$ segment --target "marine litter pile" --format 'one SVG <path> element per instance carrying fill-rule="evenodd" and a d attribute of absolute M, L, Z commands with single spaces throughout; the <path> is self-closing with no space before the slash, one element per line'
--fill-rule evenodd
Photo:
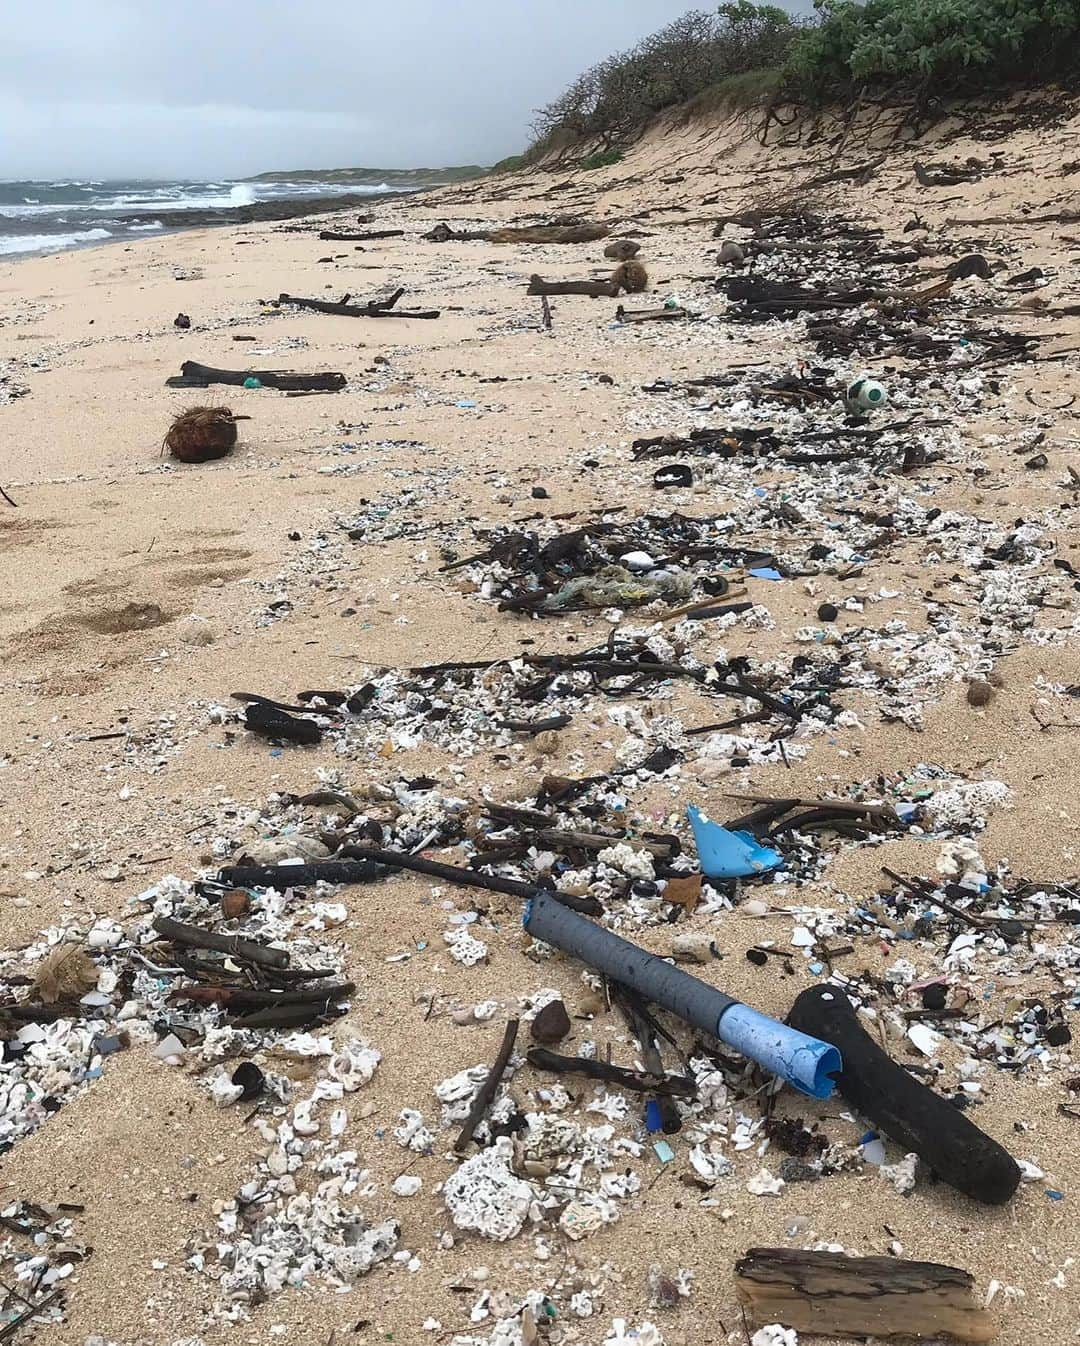
<path fill-rule="evenodd" d="M 799 1192 L 858 1174 L 869 1205 L 921 1195 L 976 1225 L 997 1204 L 1071 1199 L 1060 1155 L 982 1117 L 1021 1080 L 1054 1094 L 1066 1119 L 1080 1119 L 1071 1030 L 1078 994 L 1080 888 L 1073 874 L 1029 875 L 983 857 L 980 832 L 1016 798 L 994 775 L 941 766 L 931 736 L 916 768 L 864 773 L 858 744 L 870 724 L 914 731 L 958 688 L 970 716 L 992 714 L 1011 655 L 1075 639 L 1077 575 L 1059 549 L 1076 483 L 1054 475 L 1058 498 L 1002 525 L 949 502 L 954 478 L 999 444 L 964 432 L 996 407 L 1020 365 L 1039 358 L 1040 338 L 1004 325 L 994 267 L 963 252 L 928 271 L 924 249 L 842 215 L 799 210 L 720 226 L 720 243 L 695 240 L 708 276 L 678 289 L 686 322 L 602 327 L 611 342 L 652 343 L 652 364 L 675 369 L 672 350 L 738 338 L 755 358 L 696 378 L 659 375 L 627 392 L 615 441 L 575 463 L 620 504 L 566 517 L 411 520 L 409 492 L 339 511 L 276 583 L 255 625 L 287 620 L 304 583 L 330 582 L 344 553 L 404 543 L 431 586 L 487 618 L 490 649 L 474 659 L 382 668 L 312 691 L 253 669 L 249 692 L 226 688 L 183 732 L 269 743 L 288 789 L 228 807 L 197 838 L 216 863 L 129 894 L 124 916 L 54 926 L 0 960 L 0 1146 L 12 1148 L 129 1053 L 186 1076 L 222 1110 L 239 1110 L 250 1133 L 251 1170 L 184 1253 L 187 1273 L 206 1282 L 204 1321 L 184 1325 L 192 1339 L 247 1320 L 286 1292 L 347 1291 L 380 1276 L 402 1297 L 419 1271 L 465 1249 L 471 1270 L 446 1275 L 452 1312 L 416 1303 L 412 1339 L 468 1346 L 685 1341 L 683 1316 L 708 1287 L 652 1215 L 657 1184 L 676 1190 L 681 1221 L 701 1238 L 710 1276 L 729 1285 L 738 1270 L 753 1346 L 791 1346 L 794 1329 L 860 1332 L 851 1316 L 809 1318 L 816 1274 L 861 1277 L 889 1302 L 880 1331 L 908 1322 L 986 1340 L 986 1308 L 1021 1296 L 1004 1278 L 975 1286 L 954 1266 L 909 1273 L 898 1237 L 855 1248 L 799 1211 Z M 344 933 L 389 883 L 402 903 L 399 981 L 417 1040 L 441 1024 L 462 1035 L 470 1065 L 414 1079 L 388 1115 L 369 1100 L 383 1064 L 378 1021 Z M 57 1318 L 82 1260 L 77 1213 L 13 1203 L 4 1214 L 0 1266 L 6 1323 Z M 825 1105 L 732 1045 L 729 1016 L 748 1007 L 841 1051 Z M 726 995 L 713 1031 L 611 970 L 622 956 L 660 984 L 673 970 Z M 1008 428 L 1014 473 L 1060 473 L 1041 450 L 1056 414 L 1033 405 L 1025 426 Z M 785 1249 L 746 1249 L 747 1205 L 789 1199 Z M 1076 687 L 1046 682 L 1024 733 L 1076 722 Z M 631 1223 L 647 1269 L 643 1284 L 605 1249 L 612 1227 Z M 579 950 L 528 933 L 544 912 L 583 936 Z M 815 616 L 789 631 L 774 617 L 796 594 Z M 871 896 L 846 893 L 837 873 L 877 870 Z M 394 1173 L 377 1177 L 366 1151 L 393 1146 Z M 433 495 L 453 480 L 454 466 L 432 464 L 424 482 Z M 914 868 L 877 863 L 874 850 L 897 842 Z M 882 1254 L 825 1271 L 815 1255 Z M 420 751 L 425 774 L 402 774 L 394 758 Z M 771 792 L 746 787 L 748 771 L 767 768 Z M 811 790 L 816 758 L 828 756 L 828 784 Z M 496 1274 L 491 1247 L 515 1242 Z M 776 1310 L 778 1284 L 802 1307 Z M 734 1320 L 714 1340 L 743 1339 Z M 529 787 L 498 789 L 499 771 Z M 612 949 L 610 967 L 582 951 Z"/>

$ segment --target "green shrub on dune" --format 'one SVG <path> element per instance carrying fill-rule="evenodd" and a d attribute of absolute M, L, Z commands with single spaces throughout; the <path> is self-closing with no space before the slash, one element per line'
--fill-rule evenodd
<path fill-rule="evenodd" d="M 884 85 L 908 82 L 932 82 L 939 96 L 985 87 L 988 81 L 1004 84 L 1047 80 L 1080 67 L 1073 41 L 1080 35 L 1080 2 L 1071 0 L 819 0 L 820 22 L 807 30 L 792 45 L 787 62 L 787 81 L 793 89 L 828 93 L 863 84 Z"/>
<path fill-rule="evenodd" d="M 999 87 L 1036 85 L 1080 75 L 1080 0 L 815 0 L 816 18 L 803 20 L 774 5 L 735 0 L 711 12 L 693 10 L 631 48 L 590 68 L 535 116 L 534 141 L 524 157 L 530 163 L 552 152 L 590 150 L 585 167 L 618 161 L 610 157 L 664 110 L 681 106 L 689 115 L 715 108 L 763 104 L 778 96 L 797 102 L 845 101 L 858 89 L 912 91 L 913 95 L 943 98 Z"/>

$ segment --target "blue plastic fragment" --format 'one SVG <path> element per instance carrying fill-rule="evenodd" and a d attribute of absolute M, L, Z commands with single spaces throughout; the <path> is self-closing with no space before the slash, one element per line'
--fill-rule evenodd
<path fill-rule="evenodd" d="M 659 1104 L 655 1099 L 649 1099 L 646 1105 L 645 1112 L 645 1124 L 646 1128 L 649 1133 L 656 1133 L 662 1129 L 662 1119 Z"/>
<path fill-rule="evenodd" d="M 808 968 L 811 973 L 816 976 L 820 976 L 824 969 L 824 965 L 819 962 L 813 962 L 808 964 Z"/>
<path fill-rule="evenodd" d="M 782 867 L 783 859 L 776 851 L 760 845 L 750 833 L 731 831 L 707 818 L 695 805 L 689 805 L 687 812 L 694 835 L 702 870 L 707 877 L 724 879 L 751 876 Z"/>
<path fill-rule="evenodd" d="M 1054 1201 L 1061 1201 L 1065 1199 L 1063 1193 L 1054 1189 L 1047 1189 L 1046 1194 L 1048 1198 Z"/>
<path fill-rule="evenodd" d="M 653 1148 L 658 1157 L 662 1163 L 666 1163 L 670 1162 L 674 1159 L 675 1154 L 671 1146 L 665 1141 L 661 1140 L 654 1143 Z"/>
<path fill-rule="evenodd" d="M 772 567 L 750 567 L 747 574 L 755 578 L 767 580 L 781 580 L 783 577 L 779 571 Z"/>
<path fill-rule="evenodd" d="M 470 399 L 461 399 L 456 402 L 457 407 L 465 409 L 472 409 L 477 407 L 477 401 Z"/>

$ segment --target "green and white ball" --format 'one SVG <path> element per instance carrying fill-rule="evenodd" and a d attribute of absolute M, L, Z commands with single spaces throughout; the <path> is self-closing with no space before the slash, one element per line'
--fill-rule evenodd
<path fill-rule="evenodd" d="M 845 395 L 849 408 L 864 411 L 869 411 L 881 408 L 887 403 L 888 397 L 885 387 L 878 381 L 866 377 L 855 380 L 849 386 Z"/>

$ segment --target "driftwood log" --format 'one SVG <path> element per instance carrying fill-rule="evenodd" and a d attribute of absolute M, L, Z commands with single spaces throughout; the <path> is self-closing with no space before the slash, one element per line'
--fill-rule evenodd
<path fill-rule="evenodd" d="M 905 1150 L 915 1152 L 945 1182 L 975 1200 L 996 1206 L 1011 1199 L 1021 1179 L 1020 1169 L 1005 1149 L 971 1122 L 966 1115 L 891 1059 L 861 1026 L 851 1002 L 841 988 L 829 985 L 810 986 L 797 997 L 787 1020 L 795 1028 L 835 1045 L 842 1055 L 843 1069 L 836 1081 L 839 1093 L 860 1113 Z"/>
<path fill-rule="evenodd" d="M 358 242 L 400 237 L 404 237 L 405 231 L 396 229 L 360 232 L 343 232 L 324 230 L 320 232 L 319 239 L 323 241 L 343 241 Z"/>
<path fill-rule="evenodd" d="M 997 1328 L 991 1316 L 974 1301 L 972 1274 L 947 1265 L 885 1257 L 853 1257 L 827 1252 L 808 1252 L 783 1248 L 750 1249 L 735 1265 L 736 1289 L 756 1325 L 778 1322 L 801 1332 L 834 1336 L 937 1336 L 944 1332 L 964 1342 L 985 1343 L 994 1338 Z"/>
<path fill-rule="evenodd" d="M 616 320 L 623 323 L 640 323 L 654 321 L 672 321 L 686 319 L 689 315 L 688 310 L 681 307 L 644 310 L 626 310 L 620 305 L 616 310 Z"/>
<path fill-rule="evenodd" d="M 373 299 L 364 304 L 348 304 L 348 296 L 337 302 L 298 297 L 283 293 L 279 295 L 278 303 L 332 315 L 361 318 L 387 318 L 436 319 L 440 317 L 440 310 L 418 310 L 396 309 L 396 304 L 405 292 L 402 287 L 388 297 L 380 300 Z"/>
<path fill-rule="evenodd" d="M 594 298 L 602 297 L 609 298 L 618 297 L 619 285 L 613 281 L 578 281 L 550 282 L 543 280 L 538 274 L 533 274 L 530 278 L 527 294 L 538 296 L 583 295 Z"/>
<path fill-rule="evenodd" d="M 606 225 L 598 224 L 581 224 L 583 225 L 563 226 L 509 227 L 493 231 L 488 236 L 490 241 L 500 243 L 515 243 L 568 244 L 593 242 L 607 237 L 610 231 Z"/>
<path fill-rule="evenodd" d="M 346 376 L 339 372 L 305 374 L 282 370 L 246 370 L 236 371 L 216 369 L 193 361 L 186 361 L 182 364 L 180 379 L 167 380 L 168 386 L 206 386 L 212 384 L 242 386 L 248 378 L 256 378 L 265 387 L 285 391 L 338 391 L 346 385 Z"/>
<path fill-rule="evenodd" d="M 490 237 L 490 231 L 484 230 L 456 230 L 445 223 L 440 223 L 428 232 L 421 236 L 423 240 L 436 242 L 457 241 L 487 241 Z"/>
<path fill-rule="evenodd" d="M 189 947 L 207 949 L 223 953 L 240 960 L 272 968 L 286 967 L 289 962 L 289 951 L 265 946 L 239 935 L 222 934 L 186 924 L 164 916 L 158 916 L 152 921 L 153 929 L 171 943 Z"/>

